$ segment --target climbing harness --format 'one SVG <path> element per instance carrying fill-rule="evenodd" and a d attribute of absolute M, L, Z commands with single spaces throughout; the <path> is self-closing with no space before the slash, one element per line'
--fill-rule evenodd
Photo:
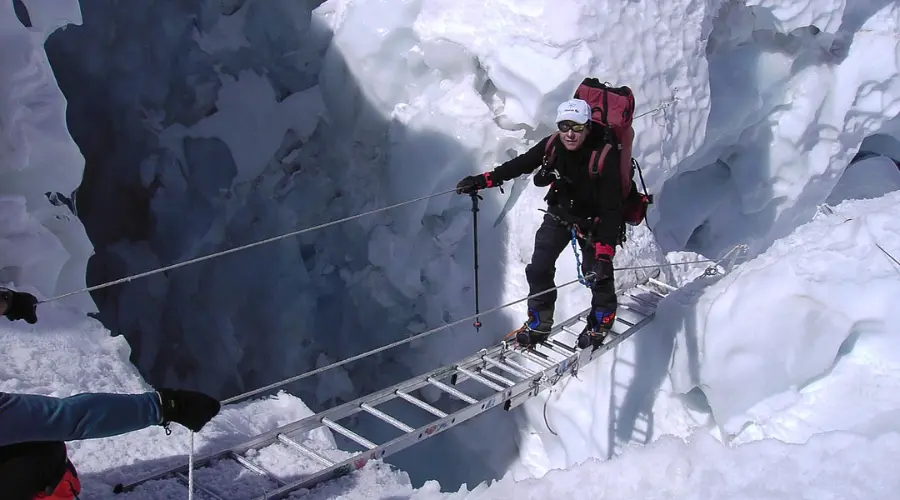
<path fill-rule="evenodd" d="M 591 283 L 586 280 L 582 275 L 581 267 L 582 265 L 581 261 L 577 247 L 577 236 L 574 227 L 570 227 L 571 236 L 571 243 L 573 251 L 575 255 L 576 263 L 576 269 L 579 282 L 590 289 Z"/>
<path fill-rule="evenodd" d="M 582 263 L 577 245 L 578 234 L 575 228 L 575 224 L 565 220 L 559 216 L 543 209 L 537 209 L 555 219 L 561 224 L 569 228 L 571 235 L 571 244 L 576 262 L 577 282 L 589 288 L 591 287 L 591 281 L 585 278 L 582 274 Z"/>

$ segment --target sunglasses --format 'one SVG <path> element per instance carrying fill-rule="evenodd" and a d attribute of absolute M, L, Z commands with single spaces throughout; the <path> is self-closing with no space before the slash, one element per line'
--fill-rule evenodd
<path fill-rule="evenodd" d="M 582 132 L 586 128 L 586 124 L 578 124 L 571 122 L 566 121 L 558 124 L 558 130 L 564 133 L 570 130 L 577 132 Z"/>

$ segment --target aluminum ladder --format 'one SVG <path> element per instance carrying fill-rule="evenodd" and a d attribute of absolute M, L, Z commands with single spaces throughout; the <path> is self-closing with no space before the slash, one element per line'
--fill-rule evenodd
<path fill-rule="evenodd" d="M 222 460 L 231 460 L 253 473 L 264 477 L 272 487 L 259 496 L 247 497 L 256 500 L 275 500 L 285 498 L 292 493 L 348 474 L 363 467 L 370 460 L 381 459 L 412 446 L 498 406 L 507 411 L 514 409 L 564 378 L 577 374 L 577 370 L 610 351 L 650 322 L 660 301 L 673 288 L 652 278 L 620 294 L 616 322 L 604 344 L 595 350 L 575 348 L 577 336 L 584 327 L 589 309 L 554 326 L 546 343 L 529 350 L 517 348 L 513 341 L 506 341 L 461 360 L 390 387 L 256 436 L 234 447 L 196 457 L 194 471 Z M 304 473 L 300 480 L 284 480 L 244 454 L 273 445 L 288 447 L 299 459 L 317 464 L 317 470 Z M 343 461 L 335 462 L 302 443 L 309 432 L 323 426 L 359 444 L 362 449 Z M 390 441 L 376 444 L 338 422 L 361 412 L 368 413 L 397 429 L 401 434 Z M 397 397 L 426 411 L 435 418 L 429 424 L 414 428 L 376 407 Z M 461 409 L 448 413 L 410 394 L 425 386 L 431 386 L 466 404 Z M 188 464 L 151 474 L 128 484 L 119 484 L 113 490 L 118 493 L 130 491 L 148 481 L 177 478 L 186 486 Z M 216 500 L 232 498 L 214 485 L 201 483 L 195 476 L 194 484 L 197 495 Z M 479 398 L 471 395 L 479 390 L 487 394 Z M 468 392 L 463 392 L 461 384 L 469 381 Z"/>

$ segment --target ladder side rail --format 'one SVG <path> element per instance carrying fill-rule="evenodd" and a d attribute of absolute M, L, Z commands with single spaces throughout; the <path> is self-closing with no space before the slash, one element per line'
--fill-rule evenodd
<path fill-rule="evenodd" d="M 396 391 L 409 392 L 430 385 L 429 379 L 441 379 L 458 373 L 457 366 L 471 369 L 484 365 L 484 356 L 496 359 L 509 352 L 509 347 L 504 341 L 497 345 L 462 359 L 456 363 L 443 366 L 432 371 L 327 410 L 258 435 L 244 442 L 232 447 L 208 453 L 196 458 L 194 462 L 194 470 L 202 468 L 214 461 L 243 453 L 279 442 L 278 436 L 282 434 L 286 436 L 302 432 L 307 432 L 324 426 L 323 417 L 335 421 L 362 411 L 361 403 L 367 403 L 374 406 L 398 397 Z M 127 492 L 148 481 L 164 479 L 179 473 L 188 473 L 189 464 L 185 464 L 149 474 L 133 482 L 120 485 L 119 492 Z M 560 371 L 560 367 L 570 363 L 570 358 L 582 358 L 587 351 L 582 351 L 540 370 L 517 385 L 504 390 L 504 394 L 518 388 L 523 384 L 533 385 L 546 372 Z M 652 318 L 652 314 L 595 351 L 583 361 L 590 362 L 594 353 L 605 352 L 627 338 Z M 552 333 L 558 333 L 567 327 L 583 321 L 583 317 L 591 312 L 589 307 L 581 312 L 553 326 Z M 363 454 L 374 456 L 374 451 L 357 453 L 350 459 L 327 468 L 311 477 L 316 477 L 325 471 L 336 470 L 343 464 L 357 460 Z M 477 403 L 440 419 L 435 422 L 445 422 L 453 419 L 455 415 L 478 407 Z M 374 449 L 376 451 L 387 446 L 395 447 L 397 441 L 415 433 L 409 433 Z M 512 396 L 503 398 L 507 405 Z M 477 412 L 465 418 L 467 420 L 481 412 Z M 485 400 L 495 398 L 497 394 L 488 396 Z M 399 451 L 409 445 L 394 451 Z"/>
<path fill-rule="evenodd" d="M 535 376 L 521 381 L 514 386 L 486 397 L 443 418 L 438 419 L 417 429 L 413 432 L 400 436 L 377 447 L 308 476 L 303 479 L 268 492 L 264 498 L 271 500 L 283 499 L 298 489 L 311 488 L 322 482 L 346 475 L 365 466 L 369 460 L 382 459 L 456 426 L 497 406 L 502 405 L 508 410 L 509 402 L 517 400 L 521 403 L 536 396 L 545 388 L 541 380 L 549 378 L 563 378 L 571 375 L 573 367 L 585 365 L 605 354 L 649 323 L 654 318 L 652 314 L 627 331 L 595 350 L 588 349 L 578 352 L 554 365 L 538 372 Z"/>
<path fill-rule="evenodd" d="M 394 391 L 410 392 L 430 385 L 428 378 L 441 379 L 456 373 L 456 366 L 472 367 L 482 364 L 482 355 L 495 355 L 505 348 L 499 345 L 465 358 L 454 364 L 447 365 L 384 389 L 280 427 L 253 437 L 235 446 L 196 457 L 194 461 L 194 471 L 214 461 L 226 458 L 232 453 L 239 454 L 279 442 L 277 435 L 282 434 L 289 436 L 297 433 L 310 431 L 323 426 L 322 419 L 326 418 L 335 421 L 362 411 L 361 403 L 367 403 L 374 406 L 397 397 Z M 123 483 L 121 491 L 126 492 L 148 481 L 163 479 L 178 473 L 188 473 L 189 464 L 184 464 L 179 466 L 152 473 L 130 483 Z"/>

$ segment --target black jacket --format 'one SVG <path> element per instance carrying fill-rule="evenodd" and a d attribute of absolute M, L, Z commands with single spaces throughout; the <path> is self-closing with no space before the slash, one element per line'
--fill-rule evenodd
<path fill-rule="evenodd" d="M 564 147 L 557 135 L 555 153 L 556 161 L 547 168 L 557 170 L 562 178 L 553 182 L 545 199 L 552 213 L 560 209 L 577 218 L 599 218 L 599 223 L 593 228 L 597 241 L 613 246 L 618 242 L 622 225 L 621 173 L 618 167 L 619 156 L 615 149 L 609 153 L 615 155 L 603 170 L 598 179 L 591 179 L 589 175 L 589 164 L 591 153 L 602 145 L 602 138 L 591 132 L 577 151 L 570 151 Z M 496 181 L 506 181 L 531 172 L 542 166 L 546 143 L 552 136 L 548 136 L 537 143 L 528 151 L 496 167 L 491 173 L 491 180 Z M 541 181 L 548 178 L 540 171 L 534 178 L 536 186 L 541 187 L 547 183 Z"/>

